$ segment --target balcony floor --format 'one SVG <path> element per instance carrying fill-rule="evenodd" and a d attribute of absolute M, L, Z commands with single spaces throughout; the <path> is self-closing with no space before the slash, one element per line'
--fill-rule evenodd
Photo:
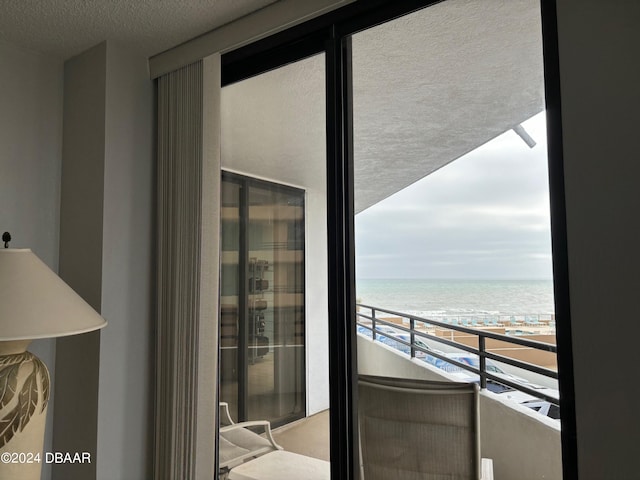
<path fill-rule="evenodd" d="M 275 439 L 285 450 L 303 455 L 328 461 L 330 460 L 329 449 L 329 409 L 319 413 L 284 426 L 274 430 L 273 434 Z"/>

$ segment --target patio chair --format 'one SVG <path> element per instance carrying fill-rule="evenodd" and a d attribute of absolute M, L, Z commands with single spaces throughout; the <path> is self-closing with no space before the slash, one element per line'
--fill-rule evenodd
<path fill-rule="evenodd" d="M 227 402 L 220 402 L 219 406 L 220 418 L 219 467 L 221 473 L 224 473 L 248 460 L 276 450 L 282 450 L 282 447 L 277 444 L 273 438 L 269 421 L 263 420 L 234 423 L 230 415 Z M 262 427 L 266 436 L 260 435 L 251 430 L 249 430 L 254 427 Z"/>
<path fill-rule="evenodd" d="M 486 326 L 495 327 L 499 326 L 499 322 L 498 317 L 494 316 L 489 316 L 491 317 L 486 317 L 484 321 L 485 325 Z"/>
<path fill-rule="evenodd" d="M 361 478 L 365 480 L 378 480 L 396 478 L 407 480 L 438 480 L 446 478 L 477 480 L 493 480 L 492 461 L 480 458 L 478 386 L 474 384 L 451 382 L 438 382 L 359 375 L 359 425 L 361 456 Z"/>
<path fill-rule="evenodd" d="M 529 315 L 531 316 L 525 316 L 525 324 L 528 326 L 539 326 L 540 324 L 538 316 L 534 315 Z"/>

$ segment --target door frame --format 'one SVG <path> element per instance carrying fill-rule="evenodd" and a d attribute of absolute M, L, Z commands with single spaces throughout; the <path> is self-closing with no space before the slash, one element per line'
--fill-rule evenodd
<path fill-rule="evenodd" d="M 321 52 L 325 53 L 326 69 L 327 196 L 329 273 L 329 337 L 331 476 L 345 480 L 357 479 L 359 474 L 357 431 L 357 369 L 355 319 L 355 282 L 352 121 L 351 46 L 350 35 L 412 12 L 439 3 L 443 0 L 370 0 L 366 2 L 358 1 L 296 26 L 222 55 L 222 87 Z M 549 190 L 551 206 L 551 234 L 552 238 L 558 369 L 561 407 L 563 478 L 567 480 L 577 478 L 577 446 L 569 289 L 566 218 L 562 145 L 557 23 L 555 0 L 540 0 L 541 10 L 549 172 Z"/>

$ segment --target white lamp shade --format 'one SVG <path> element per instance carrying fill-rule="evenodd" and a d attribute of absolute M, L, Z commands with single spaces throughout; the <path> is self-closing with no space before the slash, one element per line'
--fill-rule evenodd
<path fill-rule="evenodd" d="M 56 337 L 84 333 L 104 327 L 107 322 L 86 302 L 29 249 L 0 249 L 0 341 L 21 340 Z"/>

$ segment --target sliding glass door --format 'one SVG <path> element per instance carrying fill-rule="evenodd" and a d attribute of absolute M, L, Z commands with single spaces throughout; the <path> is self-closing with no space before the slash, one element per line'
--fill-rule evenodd
<path fill-rule="evenodd" d="M 269 420 L 274 428 L 301 418 L 325 411 L 329 408 L 326 183 L 324 55 L 316 55 L 268 72 L 225 85 L 221 97 L 222 127 L 222 220 L 221 277 L 220 400 L 229 404 L 233 420 Z M 328 460 L 328 447 L 314 450 L 316 454 Z M 305 451 L 305 445 L 299 443 L 299 453 L 315 453 Z M 328 440 L 327 426 L 321 436 Z"/>
<path fill-rule="evenodd" d="M 228 403 L 233 418 L 267 419 L 277 424 L 301 417 L 305 412 L 305 391 L 304 226 L 304 191 L 227 172 L 222 173 L 221 337 L 221 370 L 220 374 L 221 398 Z"/>
<path fill-rule="evenodd" d="M 359 32 L 351 36 L 355 223 L 358 354 L 358 374 L 429 381 L 477 383 L 483 390 L 479 427 L 482 437 L 482 457 L 491 458 L 497 471 L 507 478 L 537 478 L 562 478 L 556 341 L 540 10 L 537 0 L 515 0 L 507 2 L 465 2 L 449 0 Z M 367 478 L 381 471 L 390 478 L 406 476 L 408 470 L 446 477 L 479 464 L 469 454 L 459 464 L 422 449 L 405 449 L 406 463 L 394 462 L 389 449 L 372 458 L 371 437 L 384 444 L 425 443 L 436 427 L 427 419 L 412 443 L 410 430 L 398 434 L 393 413 L 372 423 L 360 423 L 364 470 Z M 537 438 L 535 455 L 528 443 L 537 427 L 553 425 Z M 434 423 L 454 429 L 444 409 Z M 495 422 L 491 412 L 507 407 L 512 413 Z M 445 435 L 436 436 L 439 448 L 454 447 Z M 504 442 L 510 445 L 509 455 L 504 454 Z"/>
<path fill-rule="evenodd" d="M 402 0 L 391 2 L 357 2 L 223 56 L 222 134 L 223 194 L 223 258 L 222 284 L 221 399 L 230 403 L 238 420 L 266 417 L 277 425 L 330 408 L 331 478 L 354 479 L 360 476 L 357 374 L 423 376 L 425 369 L 440 374 L 423 361 L 430 348 L 440 361 L 457 352 L 414 341 L 441 332 L 437 328 L 416 332 L 412 321 L 395 310 L 439 318 L 437 327 L 447 327 L 460 305 L 462 287 L 474 287 L 470 281 L 448 288 L 463 274 L 486 281 L 518 276 L 544 277 L 545 302 L 538 314 L 553 314 L 548 191 L 538 188 L 546 179 L 544 97 L 539 0 L 515 0 L 511 2 Z M 557 427 L 544 442 L 554 462 L 540 464 L 527 446 L 530 439 L 525 432 L 516 432 L 509 456 L 500 449 L 500 428 L 493 425 L 482 434 L 494 436 L 483 444 L 483 453 L 496 459 L 497 471 L 516 471 L 526 464 L 529 470 L 561 476 L 560 431 Z M 279 238 L 251 215 L 254 193 L 276 210 L 280 204 L 272 190 L 291 187 L 287 195 L 302 191 L 302 230 L 289 222 Z M 471 317 L 480 331 L 495 329 L 493 316 L 500 321 L 508 291 L 503 288 L 490 306 L 474 305 Z M 303 263 L 288 264 L 284 280 L 275 272 L 275 245 L 297 245 L 304 242 Z M 299 302 L 280 319 L 275 297 L 282 286 Z M 572 403 L 563 399 L 563 442 L 572 448 Z M 382 321 L 398 339 L 380 348 L 375 316 L 386 308 Z M 300 369 L 285 372 L 277 366 L 279 359 Z M 252 367 L 268 363 L 268 376 Z M 524 194 L 516 205 L 506 193 Z M 288 449 L 311 456 L 300 444 Z M 485 371 L 491 355 L 479 354 Z M 515 406 L 531 423 L 531 411 Z M 431 279 L 444 280 L 427 292 Z M 509 170 L 517 179 L 501 182 Z M 425 222 L 425 212 L 432 213 L 433 224 Z M 261 248 L 258 244 L 273 243 L 273 250 Z M 289 283 L 288 278 L 303 278 L 303 283 Z M 289 396 L 292 385 L 304 386 Z M 501 364 L 508 376 L 518 374 Z M 469 330 L 456 319 L 456 329 Z M 565 234 L 557 223 L 555 236 Z"/>

